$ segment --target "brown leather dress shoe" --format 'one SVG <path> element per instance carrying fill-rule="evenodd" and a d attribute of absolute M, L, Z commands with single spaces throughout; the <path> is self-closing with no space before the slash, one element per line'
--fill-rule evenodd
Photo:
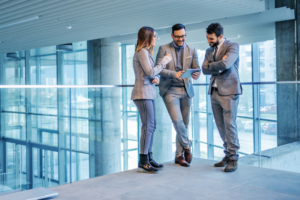
<path fill-rule="evenodd" d="M 184 156 L 186 161 L 190 164 L 192 160 L 192 156 L 191 149 L 190 147 L 187 149 L 184 148 Z"/>
<path fill-rule="evenodd" d="M 228 157 L 224 157 L 222 160 L 222 161 L 219 162 L 214 164 L 214 167 L 224 167 L 229 163 L 230 159 Z"/>
<path fill-rule="evenodd" d="M 175 158 L 175 163 L 185 167 L 189 167 L 190 166 L 188 162 L 186 161 L 182 155 L 180 156 Z"/>
<path fill-rule="evenodd" d="M 238 165 L 238 161 L 236 160 L 230 160 L 227 166 L 225 167 L 224 172 L 233 172 L 237 169 Z"/>

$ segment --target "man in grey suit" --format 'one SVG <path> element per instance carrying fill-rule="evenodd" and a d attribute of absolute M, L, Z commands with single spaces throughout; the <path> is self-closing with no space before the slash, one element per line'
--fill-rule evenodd
<path fill-rule="evenodd" d="M 208 26 L 206 33 L 207 40 L 210 46 L 206 51 L 205 59 L 202 68 L 203 74 L 212 75 L 208 92 L 211 96 L 211 101 L 213 113 L 219 132 L 223 142 L 225 157 L 218 163 L 213 166 L 217 167 L 225 167 L 224 172 L 234 172 L 237 168 L 237 162 L 239 157 L 238 152 L 240 147 L 238 137 L 236 120 L 239 97 L 242 93 L 242 89 L 239 78 L 239 45 L 223 38 L 223 27 L 218 23 L 213 23 Z"/>
<path fill-rule="evenodd" d="M 175 24 L 172 28 L 172 35 L 173 40 L 171 43 L 161 46 L 158 51 L 156 59 L 156 63 L 160 63 L 163 58 L 166 54 L 171 54 L 173 58 L 171 62 L 166 65 L 166 68 L 161 71 L 160 76 L 159 90 L 173 123 L 175 129 L 177 133 L 176 138 L 176 154 L 175 163 L 188 167 L 192 160 L 191 147 L 192 143 L 189 139 L 187 130 L 188 126 L 191 102 L 191 98 L 194 96 L 194 92 L 191 78 L 180 78 L 180 77 L 186 69 L 199 69 L 198 58 L 195 48 L 185 44 L 186 33 L 184 24 Z M 191 76 L 195 80 L 199 78 L 201 72 L 196 72 Z"/>

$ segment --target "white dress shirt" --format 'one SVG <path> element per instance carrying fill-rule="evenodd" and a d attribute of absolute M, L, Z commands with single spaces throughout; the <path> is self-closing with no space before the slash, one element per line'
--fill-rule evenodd
<path fill-rule="evenodd" d="M 220 43 L 219 43 L 217 47 L 218 47 L 217 50 L 216 57 L 218 53 L 219 52 L 222 45 L 225 40 L 223 37 Z M 215 81 L 212 86 L 213 87 L 217 88 L 217 84 L 216 81 Z M 215 47 L 213 53 L 214 55 L 215 52 Z M 222 71 L 223 70 L 219 70 L 220 74 Z"/>

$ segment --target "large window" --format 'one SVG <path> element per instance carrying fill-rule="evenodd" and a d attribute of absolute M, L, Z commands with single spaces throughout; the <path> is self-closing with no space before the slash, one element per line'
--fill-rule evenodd
<path fill-rule="evenodd" d="M 138 160 L 141 125 L 138 111 L 131 98 L 131 94 L 135 80 L 133 65 L 133 58 L 135 51 L 135 44 L 121 44 L 119 48 L 120 54 L 121 78 L 124 87 L 102 88 L 59 88 L 1 89 L 1 134 L 6 152 L 5 168 L 0 176 L 15 180 L 23 180 L 26 184 L 13 184 L 7 186 L 12 189 L 42 187 L 49 187 L 94 177 L 96 165 L 100 166 L 102 175 L 118 171 L 136 168 Z M 240 56 L 239 71 L 240 79 L 243 84 L 243 94 L 239 98 L 237 125 L 241 148 L 239 155 L 243 156 L 263 151 L 277 146 L 277 86 L 271 82 L 276 80 L 275 40 L 251 44 L 240 45 Z M 42 48 L 18 52 L 14 54 L 0 55 L 0 69 L 3 75 L 1 81 L 2 85 L 88 85 L 88 65 L 87 42 L 73 43 L 73 51 L 58 51 L 56 46 Z M 202 74 L 197 81 L 193 81 L 195 94 L 192 102 L 189 127 L 188 128 L 189 138 L 193 140 L 193 155 L 197 157 L 219 160 L 223 155 L 223 142 L 220 137 L 212 112 L 210 98 L 208 91 L 210 77 Z M 168 161 L 174 158 L 176 133 L 162 99 L 159 95 L 156 100 L 157 120 L 157 126 L 155 137 L 162 138 L 162 143 L 153 142 L 164 150 L 157 154 L 162 161 Z M 198 49 L 199 65 L 203 63 L 206 50 Z M 28 156 L 32 157 L 32 178 L 28 172 Z M 113 158 L 106 162 L 98 161 L 108 155 Z M 255 82 L 270 82 L 265 84 Z"/>
<path fill-rule="evenodd" d="M 10 88 L 6 89 L 1 89 L 1 136 L 5 137 L 5 141 L 0 143 L 5 147 L 6 151 L 4 166 L 0 172 L 0 187 L 3 183 L 3 181 L 11 179 L 16 181 L 7 182 L 5 189 L 8 191 L 14 189 L 24 189 L 40 187 L 49 187 L 64 183 L 72 182 L 89 178 L 89 149 L 88 90 L 79 88 L 71 92 L 69 89 L 45 88 L 32 88 L 28 89 L 22 88 Z M 57 51 L 57 47 L 53 46 L 0 55 L 1 84 L 6 85 L 56 85 L 60 84 L 77 85 L 87 85 L 87 42 L 73 43 L 73 51 Z M 27 166 L 29 165 L 28 161 L 32 163 L 32 177 L 28 177 Z M 69 120 L 72 115 L 73 119 Z"/>

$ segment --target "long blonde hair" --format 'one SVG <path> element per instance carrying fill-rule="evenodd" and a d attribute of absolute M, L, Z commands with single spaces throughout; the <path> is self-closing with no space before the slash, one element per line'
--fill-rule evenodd
<path fill-rule="evenodd" d="M 152 56 L 153 54 L 153 47 L 151 45 L 154 35 L 154 31 L 155 32 L 153 28 L 144 26 L 144 27 L 141 28 L 138 33 L 138 38 L 136 48 L 136 52 L 139 52 L 142 48 L 146 48 L 150 53 Z"/>

